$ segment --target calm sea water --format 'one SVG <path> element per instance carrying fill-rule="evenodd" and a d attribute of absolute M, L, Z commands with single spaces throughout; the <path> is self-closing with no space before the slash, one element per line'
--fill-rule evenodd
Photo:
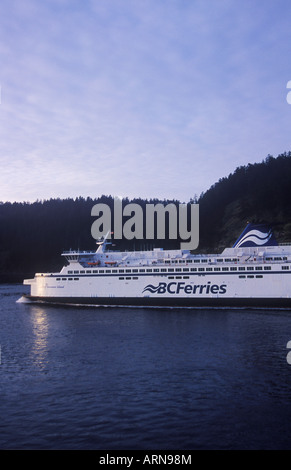
<path fill-rule="evenodd" d="M 0 449 L 106 449 L 141 450 L 250 449 L 291 449 L 291 368 L 286 359 L 288 351 L 286 346 L 291 337 L 291 311 L 165 309 L 37 306 L 15 302 L 27 289 L 20 285 L 0 285 L 0 340 L 1 354 L 0 377 Z"/>

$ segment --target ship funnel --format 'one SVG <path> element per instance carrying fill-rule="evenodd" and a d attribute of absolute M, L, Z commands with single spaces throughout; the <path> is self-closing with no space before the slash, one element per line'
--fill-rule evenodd
<path fill-rule="evenodd" d="M 245 229 L 237 240 L 233 246 L 233 248 L 243 247 L 266 246 L 277 246 L 278 244 L 275 238 L 271 228 L 264 224 L 255 224 L 249 223 Z"/>

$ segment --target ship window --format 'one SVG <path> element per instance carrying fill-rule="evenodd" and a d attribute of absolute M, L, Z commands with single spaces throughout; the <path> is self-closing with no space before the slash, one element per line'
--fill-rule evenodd
<path fill-rule="evenodd" d="M 168 272 L 174 272 L 174 268 L 170 268 L 169 267 Z"/>
<path fill-rule="evenodd" d="M 168 279 L 174 279 L 174 276 L 169 276 Z"/>
<path fill-rule="evenodd" d="M 56 281 L 60 281 L 60 278 L 56 278 Z"/>
<path fill-rule="evenodd" d="M 254 267 L 248 267 L 248 270 L 254 270 Z"/>
<path fill-rule="evenodd" d="M 131 280 L 131 277 L 126 277 L 126 280 Z"/>
<path fill-rule="evenodd" d="M 188 258 L 187 263 L 192 263 L 192 259 L 189 259 Z"/>
<path fill-rule="evenodd" d="M 126 269 L 125 272 L 127 273 L 131 273 L 131 269 Z"/>
<path fill-rule="evenodd" d="M 69 270 L 68 269 L 68 274 L 73 274 L 73 271 Z"/>
<path fill-rule="evenodd" d="M 181 268 L 176 268 L 175 271 L 177 272 L 181 272 Z"/>
<path fill-rule="evenodd" d="M 161 272 L 167 272 L 167 271 L 164 267 L 163 269 L 162 267 Z"/>
<path fill-rule="evenodd" d="M 213 269 L 211 268 L 206 268 L 206 271 L 213 271 Z"/>
<path fill-rule="evenodd" d="M 183 276 L 183 279 L 189 279 L 189 276 Z"/>
<path fill-rule="evenodd" d="M 80 279 L 78 278 L 74 278 L 75 281 L 78 281 Z"/>
<path fill-rule="evenodd" d="M 98 271 L 97 270 L 93 270 L 93 273 L 98 273 Z"/>
<path fill-rule="evenodd" d="M 102 273 L 103 275 L 104 271 L 103 269 L 98 271 L 100 272 L 98 273 Z"/>
<path fill-rule="evenodd" d="M 78 269 L 77 271 L 74 271 L 74 274 L 79 274 L 79 273 Z"/>
<path fill-rule="evenodd" d="M 264 266 L 264 270 L 271 270 L 271 266 Z"/>
<path fill-rule="evenodd" d="M 137 273 L 138 271 L 138 269 L 133 269 L 132 272 Z"/>
<path fill-rule="evenodd" d="M 240 276 L 238 277 L 243 279 L 247 276 L 243 275 L 239 275 Z"/>
<path fill-rule="evenodd" d="M 230 270 L 233 271 L 237 271 L 237 268 L 235 267 L 231 267 Z"/>
<path fill-rule="evenodd" d="M 146 272 L 152 272 L 152 269 L 146 269 Z"/>
<path fill-rule="evenodd" d="M 239 269 L 238 267 L 239 271 L 245 271 L 245 267 L 239 267 Z"/>
<path fill-rule="evenodd" d="M 67 280 L 67 278 L 62 278 L 63 281 Z"/>
<path fill-rule="evenodd" d="M 282 259 L 281 257 L 274 257 L 274 260 L 279 261 L 283 260 Z"/>
<path fill-rule="evenodd" d="M 282 266 L 282 270 L 289 270 L 289 266 Z"/>
<path fill-rule="evenodd" d="M 152 271 L 156 272 L 159 272 L 159 269 L 155 269 Z"/>
<path fill-rule="evenodd" d="M 106 274 L 111 273 L 111 270 L 106 270 Z"/>
<path fill-rule="evenodd" d="M 92 271 L 90 270 L 86 270 L 87 273 L 91 274 Z"/>
<path fill-rule="evenodd" d="M 189 268 L 183 268 L 183 272 L 188 272 L 189 270 Z"/>
<path fill-rule="evenodd" d="M 196 260 L 195 258 L 194 263 L 200 263 L 200 260 Z"/>
<path fill-rule="evenodd" d="M 182 279 L 182 276 L 176 276 L 176 279 Z"/>
<path fill-rule="evenodd" d="M 258 266 L 254 269 L 258 270 L 262 270 L 263 268 L 259 266 Z"/>
<path fill-rule="evenodd" d="M 134 277 L 131 279 L 135 280 L 138 280 L 138 277 Z"/>
<path fill-rule="evenodd" d="M 124 280 L 124 277 L 119 277 L 119 280 Z"/>
<path fill-rule="evenodd" d="M 201 262 L 203 263 L 207 263 L 209 261 L 206 259 L 202 259 Z"/>
<path fill-rule="evenodd" d="M 111 271 L 113 272 L 111 273 L 117 273 L 117 270 L 115 269 Z"/>
<path fill-rule="evenodd" d="M 80 273 L 83 273 L 81 274 L 85 273 L 85 270 L 81 270 Z"/>
<path fill-rule="evenodd" d="M 205 271 L 205 269 L 203 268 L 198 268 L 198 271 Z"/>
<path fill-rule="evenodd" d="M 228 271 L 229 269 L 230 268 L 224 267 L 223 266 L 222 271 Z"/>
<path fill-rule="evenodd" d="M 118 272 L 120 273 L 124 273 L 124 269 L 119 269 Z"/>
<path fill-rule="evenodd" d="M 256 278 L 263 278 L 263 275 L 256 275 Z"/>
<path fill-rule="evenodd" d="M 144 273 L 145 271 L 145 269 L 140 269 L 139 271 L 140 273 Z"/>
<path fill-rule="evenodd" d="M 72 281 L 74 279 L 72 278 L 68 278 L 69 281 Z"/>
<path fill-rule="evenodd" d="M 224 262 L 223 261 L 223 259 L 217 259 L 216 261 L 220 263 Z"/>
<path fill-rule="evenodd" d="M 190 268 L 191 271 L 194 272 L 192 271 L 197 271 L 197 268 Z"/>
<path fill-rule="evenodd" d="M 254 278 L 254 276 L 253 275 L 249 275 L 246 277 L 250 278 Z"/>
<path fill-rule="evenodd" d="M 215 266 L 214 271 L 220 271 L 222 269 L 220 268 L 216 268 Z"/>

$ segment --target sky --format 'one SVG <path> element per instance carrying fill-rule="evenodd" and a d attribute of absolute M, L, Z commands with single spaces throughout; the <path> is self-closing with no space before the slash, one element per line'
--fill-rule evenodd
<path fill-rule="evenodd" d="M 53 198 L 98 197 L 103 194 L 121 197 L 172 199 L 188 202 L 240 166 L 263 161 L 269 154 L 275 156 L 291 150 L 291 106 L 287 99 L 287 85 L 291 78 L 291 1 L 285 0 L 116 0 L 0 0 L 0 201 L 33 201 Z"/>

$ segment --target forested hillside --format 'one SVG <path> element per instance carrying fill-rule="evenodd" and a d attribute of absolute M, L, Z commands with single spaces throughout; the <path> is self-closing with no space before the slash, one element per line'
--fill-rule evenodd
<path fill-rule="evenodd" d="M 92 206 L 97 203 L 104 203 L 113 208 L 114 196 L 102 196 L 95 199 L 80 197 L 76 199 L 54 199 L 29 203 L 0 203 L 0 281 L 4 282 L 19 281 L 35 272 L 58 270 L 63 266 L 62 250 L 72 249 L 96 250 L 96 243 L 91 234 L 91 227 L 94 219 L 91 215 Z M 200 207 L 200 243 L 197 251 L 208 252 L 220 251 L 226 246 L 232 245 L 248 221 L 257 222 L 266 222 L 272 224 L 276 235 L 280 242 L 291 241 L 291 152 L 276 157 L 268 156 L 263 162 L 240 167 L 227 177 L 222 178 L 196 200 Z M 153 240 L 148 241 L 131 240 L 116 241 L 116 249 L 141 249 L 162 246 L 166 248 L 177 248 L 181 242 Z M 135 199 L 131 201 L 125 199 L 123 203 L 134 202 L 144 207 L 147 203 L 155 204 L 159 202 L 166 204 L 170 202 L 179 203 L 179 201 L 167 201 Z"/>
<path fill-rule="evenodd" d="M 277 237 L 282 242 L 291 241 L 291 151 L 280 155 L 276 158 L 269 156 L 261 163 L 238 167 L 234 172 L 227 177 L 221 179 L 199 198 L 200 210 L 200 249 L 220 249 L 226 246 L 231 246 L 248 221 L 257 223 L 264 222 L 271 224 Z"/>
<path fill-rule="evenodd" d="M 59 269 L 63 266 L 65 259 L 60 255 L 63 251 L 71 249 L 90 250 L 97 250 L 96 241 L 91 234 L 91 229 L 93 222 L 96 218 L 91 215 L 92 207 L 96 204 L 105 204 L 111 208 L 113 228 L 114 206 L 114 198 L 110 196 L 102 196 L 95 199 L 81 197 L 74 199 L 53 199 L 31 203 L 0 203 L 0 282 L 19 281 L 25 276 L 32 275 L 36 272 L 54 271 Z M 160 246 L 167 248 L 178 248 L 181 242 L 177 241 L 134 240 L 130 241 L 124 240 L 113 241 L 114 245 L 112 249 L 130 250 L 137 249 L 149 249 Z M 123 199 L 123 206 L 131 202 L 144 206 L 148 203 L 157 204 L 159 200 Z M 178 201 L 163 201 L 166 205 L 170 202 L 178 203 Z"/>

